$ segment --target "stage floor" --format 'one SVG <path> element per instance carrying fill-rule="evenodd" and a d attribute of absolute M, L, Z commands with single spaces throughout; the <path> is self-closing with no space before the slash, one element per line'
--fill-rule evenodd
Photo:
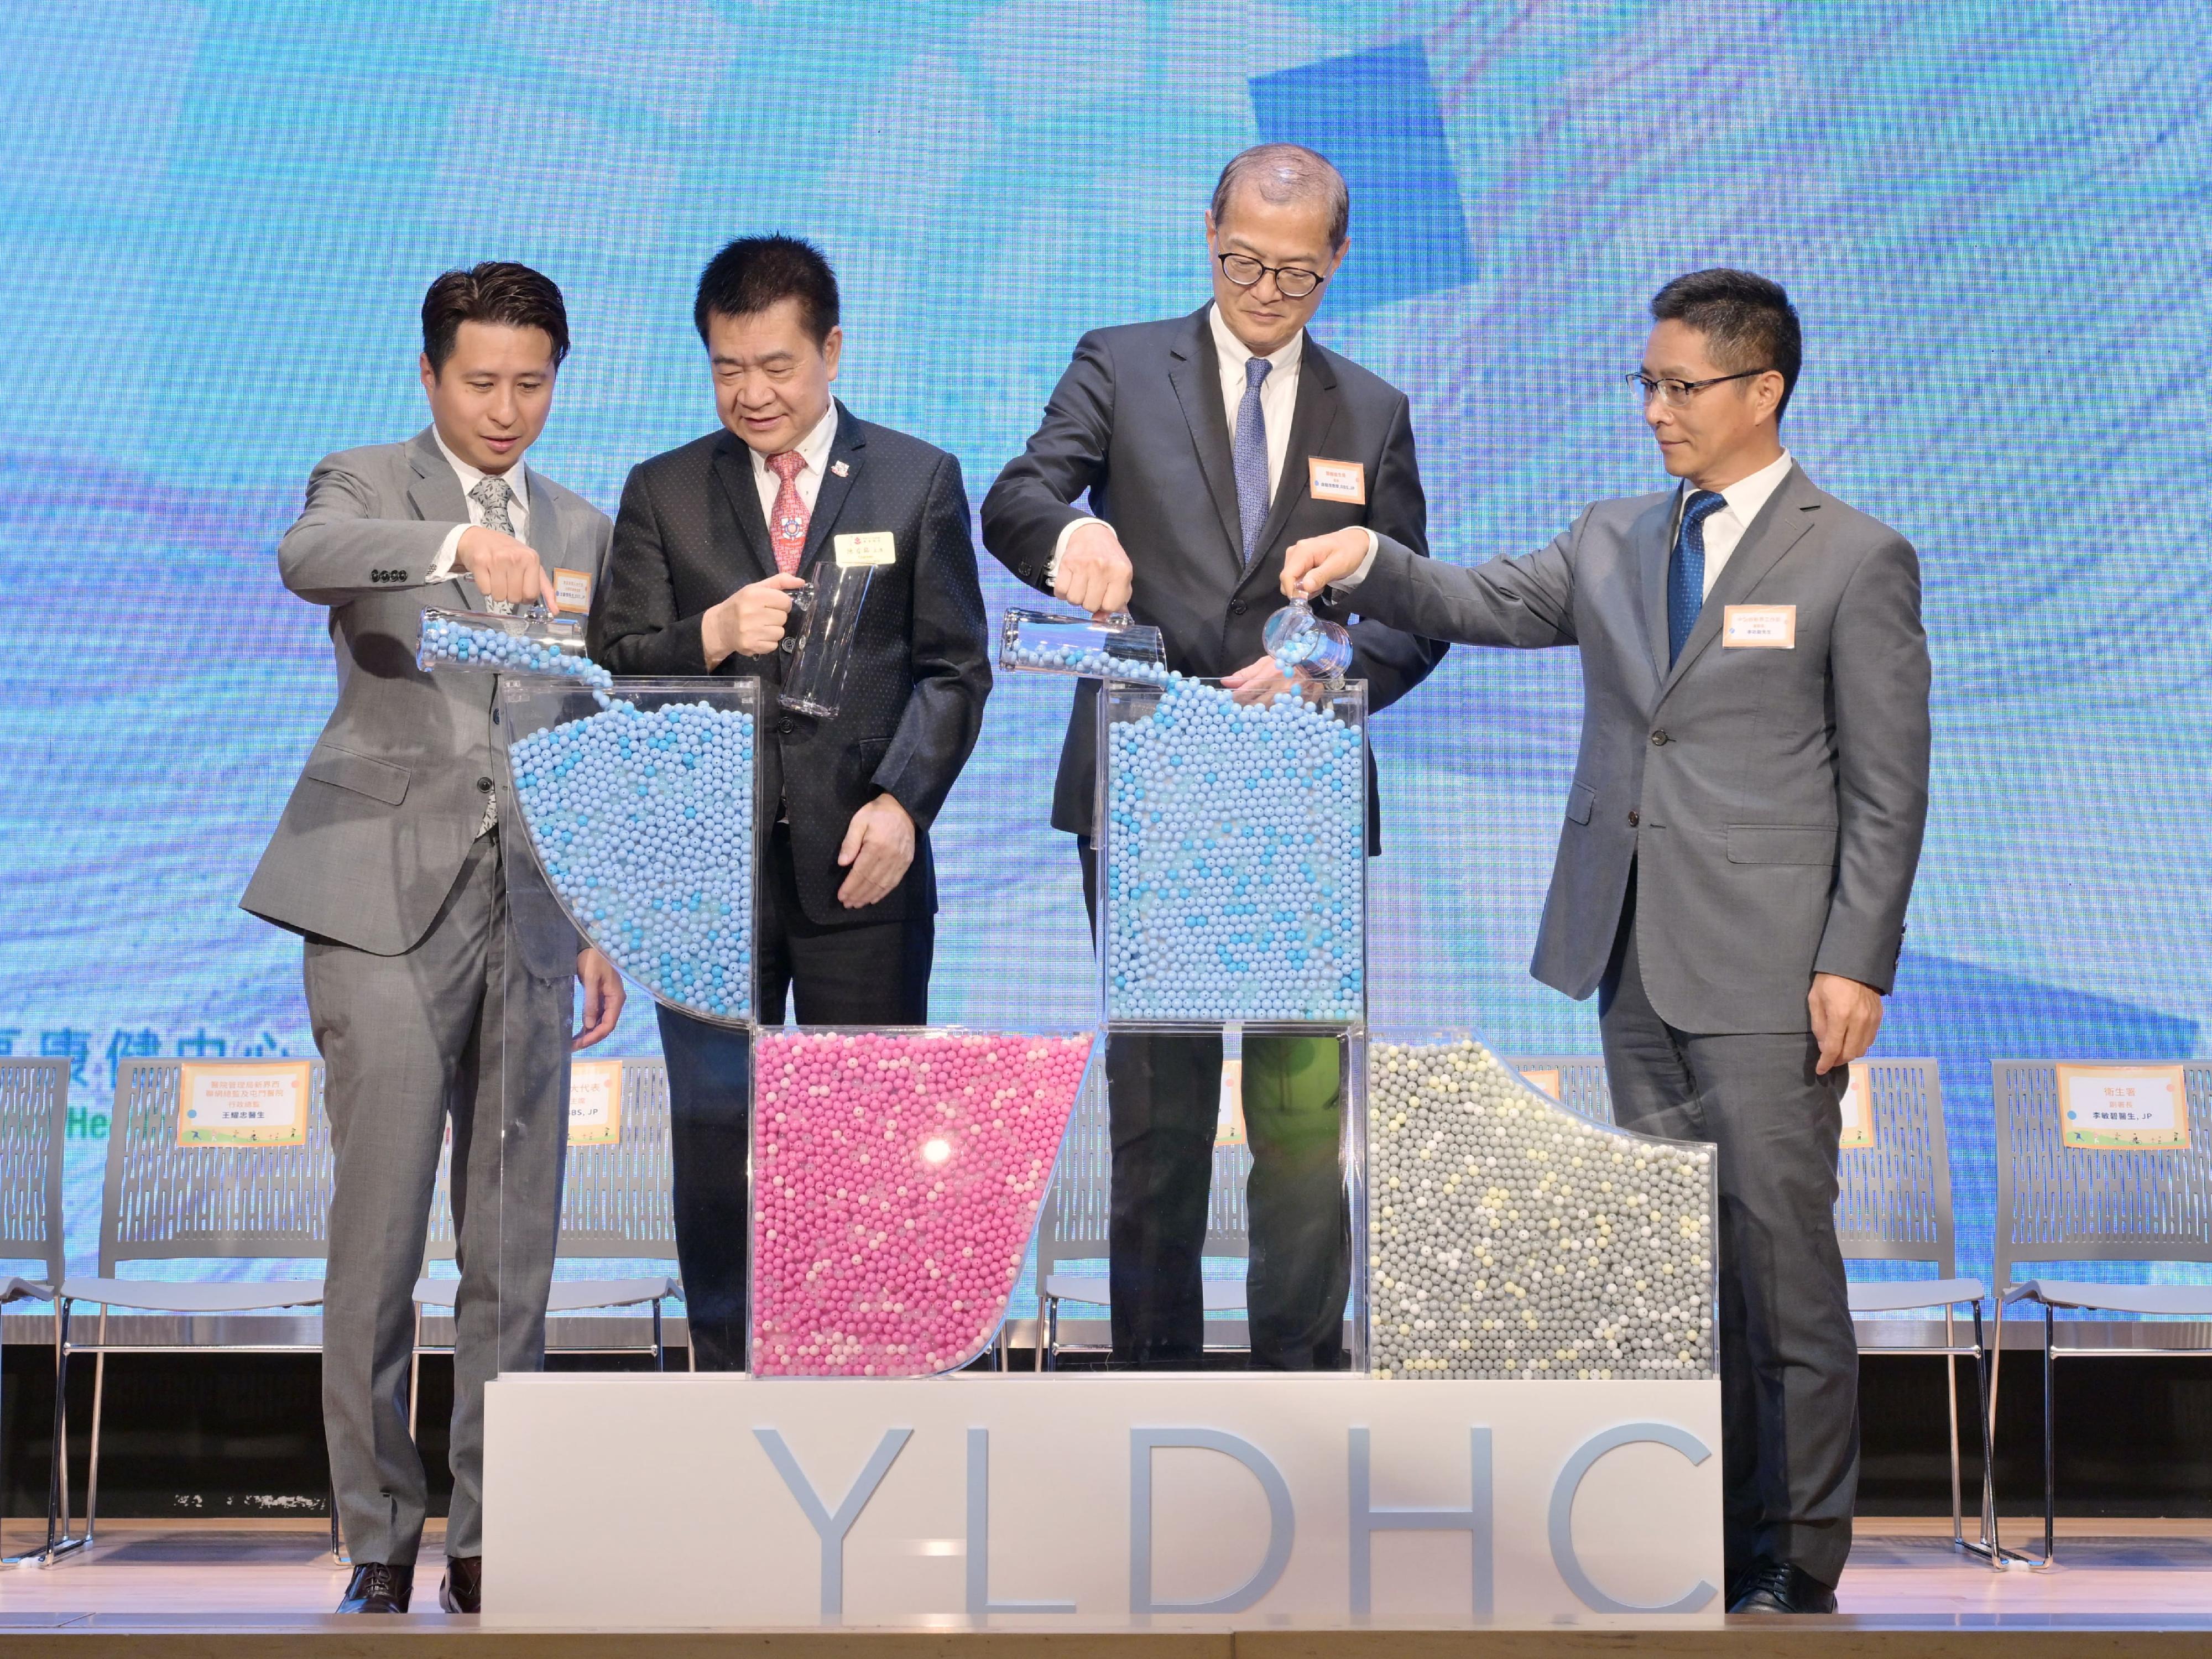
<path fill-rule="evenodd" d="M 965 1631 L 592 1633 L 495 1631 L 432 1612 L 398 1620 L 325 1620 L 347 1577 L 326 1555 L 327 1531 L 312 1522 L 111 1523 L 95 1549 L 47 1569 L 0 1571 L 0 1643 L 9 1654 L 52 1649 L 87 1659 L 107 1651 L 245 1659 L 251 1655 L 340 1650 L 355 1658 L 391 1651 L 424 1659 L 450 1645 L 474 1656 L 656 1655 L 926 1653 L 937 1659 L 987 1648 L 999 1655 L 1044 1650 L 1065 1659 L 1134 1650 L 1292 1659 L 1618 1651 L 1634 1620 L 1595 1619 L 1570 1626 L 1425 1633 L 1407 1631 L 1066 1632 L 1051 1637 Z M 2212 1521 L 2079 1521 L 2062 1526 L 2060 1565 L 2051 1571 L 1995 1573 L 1949 1547 L 1948 1521 L 1863 1521 L 1835 1620 L 1696 1620 L 1638 1636 L 1633 1645 L 1648 1653 L 1783 1653 L 1818 1629 L 1845 1639 L 1823 1651 L 1934 1656 L 2007 1641 L 2010 1654 L 2203 1652 L 2212 1632 Z M 427 1540 L 418 1601 L 434 1609 L 439 1544 Z M 27 1522 L 9 1522 L 3 1532 L 9 1554 L 37 1546 L 43 1533 Z M 2007 1528 L 2008 1540 L 2024 1545 L 2040 1533 L 2024 1519 Z"/>

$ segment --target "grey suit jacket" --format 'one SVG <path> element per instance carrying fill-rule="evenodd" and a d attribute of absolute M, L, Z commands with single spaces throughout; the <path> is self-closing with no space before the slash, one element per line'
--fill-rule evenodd
<path fill-rule="evenodd" d="M 1638 874 L 1637 939 L 1651 1004 L 1671 1025 L 1698 1034 L 1806 1031 L 1808 991 L 1814 972 L 1838 974 L 1887 991 L 1892 985 L 1923 831 L 1928 797 L 1929 678 L 1916 552 L 1900 535 L 1821 491 L 1793 466 L 1722 570 L 1677 662 L 1668 667 L 1666 578 L 1675 492 L 1597 503 L 1543 551 L 1466 568 L 1422 557 L 1387 540 L 1354 599 L 1360 610 L 1425 636 L 1498 647 L 1579 646 L 1586 693 L 1581 745 L 1532 973 L 1575 999 L 1589 996 L 1605 974 L 1632 863 Z M 1795 607 L 1795 648 L 1751 648 L 1723 643 L 1725 611 L 1734 605 Z"/>
<path fill-rule="evenodd" d="M 310 474 L 304 511 L 281 541 L 277 557 L 284 585 L 307 601 L 328 606 L 338 683 L 338 698 L 240 902 L 243 908 L 279 926 L 383 956 L 404 953 L 428 933 L 465 860 L 490 790 L 500 789 L 503 814 L 511 814 L 504 735 L 496 725 L 491 676 L 429 676 L 416 665 L 423 608 L 483 609 L 483 596 L 468 576 L 431 586 L 425 579 L 448 532 L 470 520 L 459 479 L 427 428 L 406 443 L 368 447 L 328 456 Z M 533 470 L 527 473 L 530 543 L 548 568 L 586 571 L 596 588 L 612 530 L 605 514 Z M 578 943 L 516 830 L 508 843 L 511 915 L 529 971 L 544 978 L 573 973 Z"/>

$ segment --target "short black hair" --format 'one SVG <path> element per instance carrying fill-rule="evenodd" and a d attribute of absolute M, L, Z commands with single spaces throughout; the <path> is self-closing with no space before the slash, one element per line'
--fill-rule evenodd
<path fill-rule="evenodd" d="M 699 277 L 695 307 L 695 323 L 703 343 L 707 339 L 710 316 L 740 317 L 756 315 L 789 298 L 799 301 L 801 325 L 818 345 L 826 344 L 828 335 L 839 323 L 839 289 L 834 272 L 818 247 L 802 239 L 777 234 L 736 239 L 726 245 L 708 263 Z"/>
<path fill-rule="evenodd" d="M 1748 271 L 1716 267 L 1680 276 L 1668 283 L 1651 299 L 1650 312 L 1654 320 L 1679 320 L 1706 337 L 1714 362 L 1730 374 L 1772 369 L 1782 376 L 1784 388 L 1777 411 L 1778 422 L 1787 409 L 1802 364 L 1802 337 L 1799 317 L 1782 285 Z"/>
<path fill-rule="evenodd" d="M 444 272 L 429 285 L 422 306 L 422 349 L 435 375 L 454 351 L 460 324 L 473 321 L 541 329 L 553 343 L 553 364 L 557 368 L 568 354 L 570 341 L 562 295 L 552 280 L 521 264 L 493 261 Z"/>

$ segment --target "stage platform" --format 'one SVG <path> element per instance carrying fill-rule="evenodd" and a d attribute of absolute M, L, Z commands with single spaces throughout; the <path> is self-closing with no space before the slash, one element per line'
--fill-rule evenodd
<path fill-rule="evenodd" d="M 792 1656 L 792 1659 L 945 1659 L 1035 1654 L 1054 1659 L 1510 1659 L 1608 1654 L 1771 1656 L 1802 1654 L 1932 1659 L 1969 1654 L 2122 1656 L 2202 1655 L 2212 1642 L 2212 1521 L 2081 1521 L 2062 1528 L 2060 1566 L 2047 1573 L 1994 1573 L 1949 1547 L 1947 1522 L 1916 1520 L 1865 1521 L 1834 1619 L 1582 1619 L 1544 1625 L 1443 1631 L 1376 1626 L 1333 1630 L 1187 1628 L 1164 1619 L 1148 1632 L 917 1629 L 631 1632 L 495 1628 L 434 1613 L 388 1620 L 330 1616 L 346 1573 L 329 1559 L 325 1530 L 312 1522 L 112 1524 L 94 1551 L 49 1569 L 0 1572 L 0 1653 L 94 1659 L 113 1652 L 154 1659 L 260 1659 L 260 1656 L 500 1659 L 703 1659 L 712 1656 Z M 39 1541 L 27 1522 L 6 1528 L 10 1553 Z M 434 1606 L 435 1567 L 419 1586 L 421 1600 Z M 2009 1535 L 2026 1543 L 2031 1523 L 2020 1520 Z"/>

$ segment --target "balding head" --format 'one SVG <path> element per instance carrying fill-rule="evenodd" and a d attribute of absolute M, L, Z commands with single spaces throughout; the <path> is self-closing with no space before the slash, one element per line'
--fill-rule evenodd
<path fill-rule="evenodd" d="M 1346 181 L 1333 164 L 1316 152 L 1292 143 L 1275 143 L 1249 148 L 1231 159 L 1220 173 L 1212 198 L 1211 213 L 1217 226 L 1228 221 L 1234 198 L 1247 191 L 1270 205 L 1311 204 L 1324 212 L 1328 244 L 1332 252 L 1342 246 L 1348 231 L 1349 197 Z"/>

